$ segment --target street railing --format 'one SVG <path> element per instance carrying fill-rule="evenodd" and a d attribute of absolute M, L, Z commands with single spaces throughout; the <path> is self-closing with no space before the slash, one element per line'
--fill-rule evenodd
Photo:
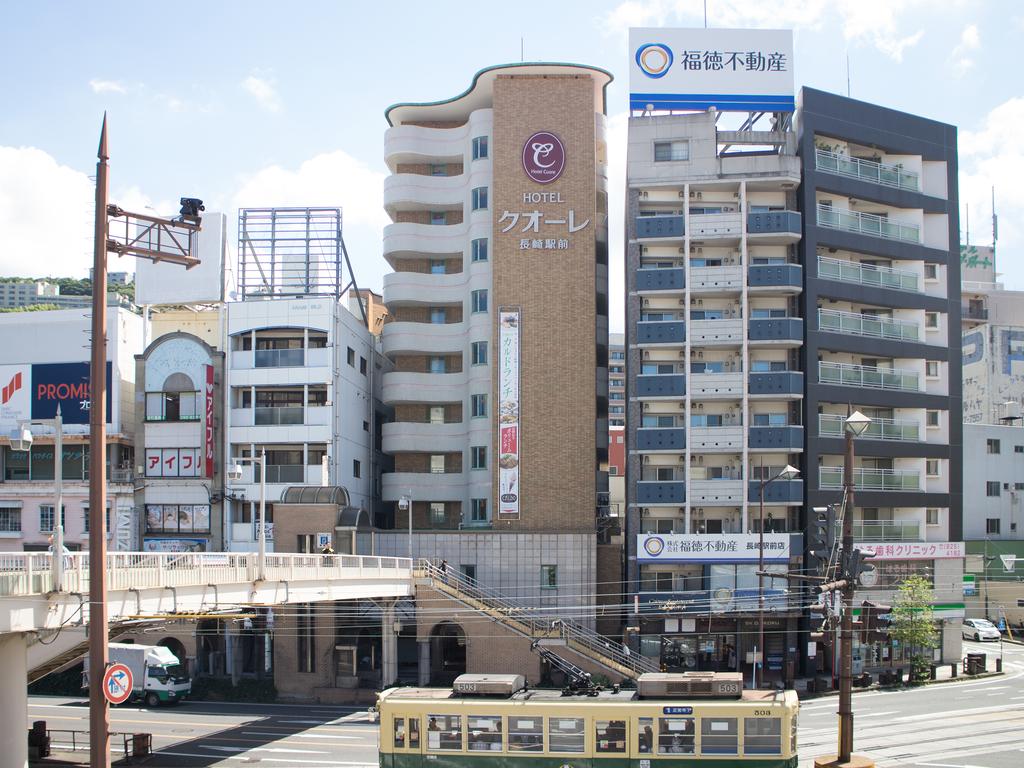
<path fill-rule="evenodd" d="M 258 553 L 171 553 L 115 552 L 107 554 L 106 582 L 109 591 L 170 587 L 181 587 L 250 582 L 258 578 Z M 412 578 L 412 563 L 411 559 L 373 556 L 274 553 L 265 555 L 265 575 L 267 580 L 302 581 L 337 579 Z M 0 595 L 9 597 L 44 594 L 53 590 L 50 552 L 0 553 Z M 89 594 L 89 552 L 64 554 L 63 591 Z"/>

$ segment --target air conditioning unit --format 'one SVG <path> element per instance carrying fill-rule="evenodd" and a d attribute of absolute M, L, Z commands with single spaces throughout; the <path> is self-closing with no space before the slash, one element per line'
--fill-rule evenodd
<path fill-rule="evenodd" d="M 690 249 L 690 253 L 693 254 L 702 254 L 703 252 L 703 247 L 691 246 Z"/>
<path fill-rule="evenodd" d="M 679 191 L 678 193 L 678 197 L 680 198 L 684 198 L 686 196 L 686 192 L 684 191 Z M 691 198 L 693 194 L 694 193 L 690 193 Z"/>
<path fill-rule="evenodd" d="M 643 298 L 642 301 L 642 306 L 650 306 L 650 299 L 648 298 Z"/>
<path fill-rule="evenodd" d="M 648 246 L 643 245 L 642 244 L 640 248 L 640 253 L 645 256 L 648 252 Z"/>
<path fill-rule="evenodd" d="M 679 254 L 684 254 L 685 252 L 685 248 L 683 247 L 679 247 L 677 250 Z"/>
<path fill-rule="evenodd" d="M 685 298 L 681 298 L 678 300 L 678 304 L 681 306 L 685 306 L 686 302 Z"/>
<path fill-rule="evenodd" d="M 642 463 L 647 464 L 651 463 L 650 462 L 650 456 L 645 454 L 642 458 Z"/>
<path fill-rule="evenodd" d="M 740 198 L 740 194 L 738 191 L 733 193 L 733 197 L 734 199 L 738 199 Z"/>
<path fill-rule="evenodd" d="M 684 358 L 686 357 L 686 353 L 685 350 L 680 350 L 677 357 Z"/>
<path fill-rule="evenodd" d="M 648 191 L 641 191 L 639 194 L 640 198 L 644 199 L 648 198 Z"/>
<path fill-rule="evenodd" d="M 642 404 L 642 410 L 645 411 L 649 411 L 650 409 L 650 403 L 645 402 L 643 403 Z"/>
<path fill-rule="evenodd" d="M 677 463 L 685 464 L 686 460 L 685 455 L 679 455 Z"/>
<path fill-rule="evenodd" d="M 685 411 L 686 407 L 686 403 L 684 402 L 679 402 L 678 406 L 679 410 L 681 410 Z"/>

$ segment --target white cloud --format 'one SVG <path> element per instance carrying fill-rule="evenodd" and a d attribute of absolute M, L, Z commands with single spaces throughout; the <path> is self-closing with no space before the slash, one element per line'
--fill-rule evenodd
<path fill-rule="evenodd" d="M 905 50 L 917 44 L 924 35 L 923 30 L 908 32 L 903 29 L 902 18 L 920 19 L 920 8 L 930 6 L 929 0 L 836 0 L 835 4 L 820 0 L 778 0 L 772 3 L 755 3 L 748 0 L 719 0 L 708 7 L 708 26 L 728 28 L 773 28 L 818 29 L 834 15 L 838 15 L 845 39 L 855 43 L 869 44 L 896 61 L 901 61 Z M 631 26 L 665 26 L 678 25 L 699 26 L 703 24 L 703 5 L 693 0 L 626 0 L 602 17 L 601 23 L 607 34 L 623 34 Z"/>
<path fill-rule="evenodd" d="M 313 156 L 294 169 L 272 165 L 260 170 L 243 180 L 228 212 L 232 216 L 240 207 L 320 207 L 342 207 L 343 235 L 360 288 L 380 290 L 384 274 L 391 271 L 381 256 L 381 235 L 384 226 L 390 222 L 382 206 L 385 173 L 375 170 L 341 150 Z"/>
<path fill-rule="evenodd" d="M 94 187 L 87 175 L 60 164 L 43 150 L 30 147 L 0 147 L 0 274 L 7 276 L 86 276 L 92 260 L 93 234 Z"/>
<path fill-rule="evenodd" d="M 127 88 L 121 83 L 117 81 L 95 79 L 89 80 L 89 85 L 93 92 L 98 94 L 107 93 L 112 93 L 123 94 L 127 93 Z"/>
<path fill-rule="evenodd" d="M 976 25 L 972 24 L 965 27 L 962 33 L 959 44 L 952 50 L 953 67 L 957 74 L 961 76 L 967 73 L 974 65 L 974 61 L 969 54 L 980 46 L 980 35 Z"/>
<path fill-rule="evenodd" d="M 960 169 L 960 203 L 970 206 L 972 225 L 972 242 L 986 244 L 991 243 L 992 188 L 995 186 L 999 219 L 998 265 L 1009 287 L 1024 291 L 1024 266 L 1019 259 L 1008 259 L 1005 254 L 1020 254 L 1024 249 L 1024 191 L 1019 182 L 1024 175 L 1024 138 L 1019 129 L 1024 117 L 1024 97 L 1015 97 L 991 110 L 976 131 L 962 130 L 959 135 Z"/>
<path fill-rule="evenodd" d="M 251 95 L 262 109 L 272 112 L 278 112 L 281 108 L 280 99 L 275 87 L 275 81 L 251 75 L 241 82 L 243 89 Z"/>

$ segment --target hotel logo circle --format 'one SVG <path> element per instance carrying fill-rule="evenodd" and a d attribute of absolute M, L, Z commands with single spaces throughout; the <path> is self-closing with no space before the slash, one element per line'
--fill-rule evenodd
<path fill-rule="evenodd" d="M 643 546 L 646 552 L 652 557 L 656 557 L 661 554 L 664 549 L 664 541 L 661 537 L 653 536 L 646 539 Z"/>
<path fill-rule="evenodd" d="M 566 155 L 564 146 L 559 138 L 555 134 L 545 131 L 541 131 L 533 134 L 524 144 L 522 154 L 522 164 L 525 172 L 530 179 L 541 184 L 546 184 L 556 181 L 561 175 L 565 166 Z"/>
<path fill-rule="evenodd" d="M 657 79 L 665 76 L 671 67 L 674 59 L 671 49 L 666 45 L 658 43 L 649 43 L 638 47 L 635 57 L 637 64 L 643 73 L 649 77 Z"/>

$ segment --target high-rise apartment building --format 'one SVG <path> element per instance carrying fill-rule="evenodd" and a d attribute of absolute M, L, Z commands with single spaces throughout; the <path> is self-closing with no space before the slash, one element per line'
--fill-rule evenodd
<path fill-rule="evenodd" d="M 383 501 L 393 506 L 395 532 L 379 536 L 384 553 L 441 558 L 482 582 L 529 601 L 561 605 L 591 604 L 595 578 L 595 512 L 598 492 L 606 491 L 608 380 L 605 88 L 612 76 L 587 65 L 537 64 L 496 66 L 479 72 L 466 92 L 439 102 L 398 104 L 387 109 L 385 207 L 393 222 L 384 231 L 384 256 L 395 270 L 383 283 L 389 316 L 382 333 L 383 349 L 395 367 L 383 376 L 383 401 L 394 408 L 394 421 L 383 430 L 383 449 L 394 458 L 394 471 L 383 476 Z"/>
<path fill-rule="evenodd" d="M 625 336 L 621 333 L 612 333 L 609 337 L 608 396 L 609 400 L 609 415 L 608 419 L 609 427 L 624 427 L 626 422 L 625 393 L 626 393 L 625 378 Z"/>

